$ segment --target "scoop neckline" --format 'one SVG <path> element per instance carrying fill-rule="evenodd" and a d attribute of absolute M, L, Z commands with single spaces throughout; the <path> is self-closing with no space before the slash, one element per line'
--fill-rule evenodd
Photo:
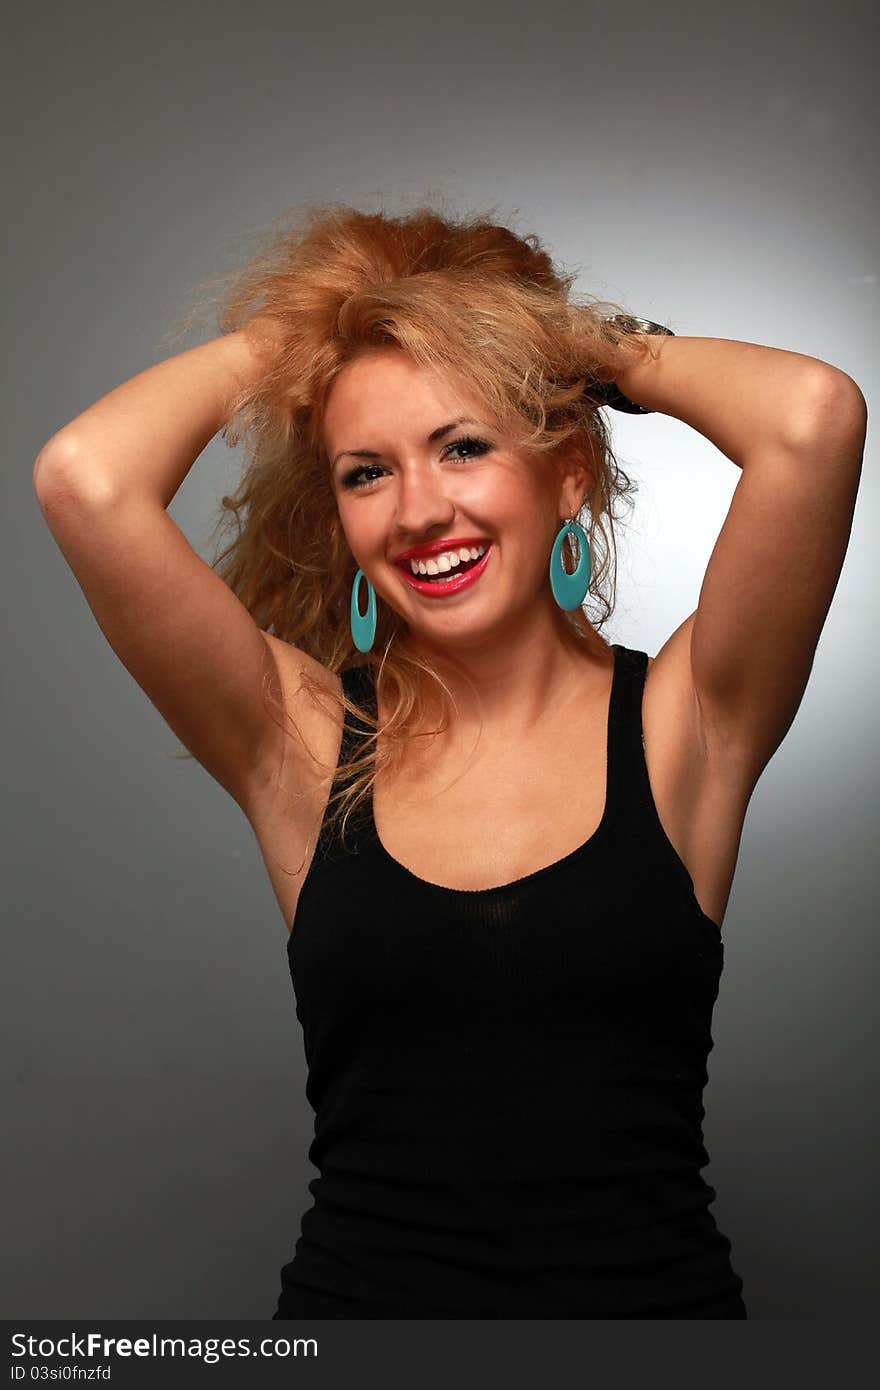
<path fill-rule="evenodd" d="M 564 856 L 515 879 L 501 884 L 479 889 L 460 888 L 435 883 L 420 876 L 394 857 L 382 842 L 375 822 L 372 785 L 367 798 L 367 824 L 370 837 L 385 862 L 406 879 L 437 896 L 477 899 L 487 899 L 514 889 L 519 889 L 567 866 L 586 854 L 605 837 L 611 819 L 614 782 L 614 735 L 623 661 L 622 646 L 614 642 L 610 647 L 615 656 L 606 717 L 605 760 L 605 791 L 602 815 L 596 828 L 588 838 Z"/>

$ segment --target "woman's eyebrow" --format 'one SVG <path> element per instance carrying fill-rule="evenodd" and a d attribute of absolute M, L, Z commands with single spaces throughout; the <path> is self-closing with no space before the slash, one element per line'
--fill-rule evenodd
<path fill-rule="evenodd" d="M 432 444 L 438 441 L 445 435 L 461 424 L 481 424 L 483 423 L 470 417 L 460 417 L 430 432 L 425 443 Z M 348 455 L 361 458 L 377 458 L 382 457 L 378 452 L 364 449 L 342 451 L 335 456 L 330 467 L 334 467 L 339 459 Z"/>

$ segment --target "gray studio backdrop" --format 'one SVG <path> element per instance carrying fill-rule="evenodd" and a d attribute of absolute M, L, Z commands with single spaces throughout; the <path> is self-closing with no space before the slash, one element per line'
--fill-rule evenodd
<path fill-rule="evenodd" d="M 537 7 L 463 3 L 400 6 L 177 3 L 19 6 L 11 22 L 2 94 L 8 160 L 4 500 L 4 704 L 3 1311 L 6 1318 L 269 1317 L 307 1205 L 312 1123 L 280 914 L 248 822 L 197 763 L 171 760 L 182 748 L 108 646 L 40 515 L 32 487 L 32 461 L 51 433 L 127 377 L 211 335 L 166 336 L 196 280 L 245 254 L 252 234 L 294 201 L 407 206 L 436 191 L 464 211 L 491 206 L 520 233 L 536 232 L 582 288 L 689 335 L 739 338 L 819 356 L 855 377 L 873 410 L 877 392 L 878 192 L 874 18 L 869 3 L 680 6 L 573 1 Z M 800 713 L 753 795 L 724 929 L 726 964 L 714 1024 L 705 1128 L 718 1224 L 730 1237 L 751 1318 L 876 1317 L 876 1051 L 873 1025 L 877 939 L 877 472 L 871 429 L 850 549 Z M 739 476 L 733 463 L 675 419 L 613 416 L 617 453 L 642 486 L 620 546 L 618 604 L 607 637 L 653 653 L 696 605 L 702 576 Z M 196 464 L 169 512 L 206 560 L 210 527 L 242 461 L 215 439 Z"/>

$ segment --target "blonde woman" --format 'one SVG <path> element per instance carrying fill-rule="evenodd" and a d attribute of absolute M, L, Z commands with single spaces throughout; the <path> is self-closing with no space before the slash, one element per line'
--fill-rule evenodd
<path fill-rule="evenodd" d="M 319 1171 L 273 1317 L 746 1317 L 742 1281 L 712 1214 L 701 1125 L 713 1010 L 723 966 L 722 930 L 748 799 L 798 709 L 847 546 L 866 430 L 865 401 L 851 377 L 819 359 L 745 342 L 683 336 L 580 297 L 533 236 L 522 238 L 486 217 L 453 218 L 427 207 L 400 218 L 335 205 L 310 208 L 235 274 L 221 304 L 219 337 L 146 370 L 93 405 L 46 443 L 34 467 L 39 505 L 110 644 L 188 749 L 236 800 L 255 831 L 283 916 L 316 1130 L 308 1155 Z M 604 407 L 674 415 L 704 435 L 743 471 L 692 612 L 652 658 L 601 635 L 612 609 L 615 506 L 632 488 L 612 454 Z M 213 569 L 197 556 L 165 511 L 195 460 L 218 430 L 248 451 L 239 491 L 223 501 L 237 532 Z"/>

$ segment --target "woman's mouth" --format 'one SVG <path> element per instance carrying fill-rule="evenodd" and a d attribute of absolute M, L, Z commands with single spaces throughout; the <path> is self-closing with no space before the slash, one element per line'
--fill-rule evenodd
<path fill-rule="evenodd" d="M 456 566 L 435 576 L 413 574 L 409 562 L 405 562 L 400 568 L 405 581 L 417 592 L 431 598 L 440 598 L 452 595 L 475 584 L 484 571 L 493 549 L 490 542 L 484 554 L 475 560 L 462 561 Z"/>

